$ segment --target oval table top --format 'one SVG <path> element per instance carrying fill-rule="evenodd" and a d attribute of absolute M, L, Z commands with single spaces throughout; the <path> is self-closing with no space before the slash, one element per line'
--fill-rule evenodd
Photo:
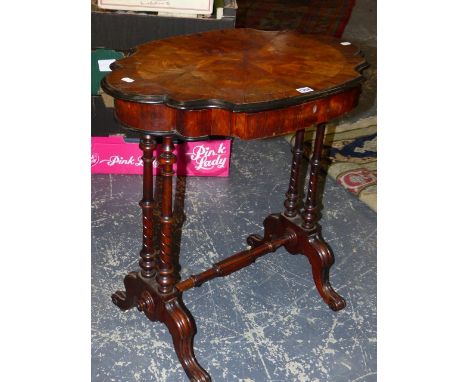
<path fill-rule="evenodd" d="M 362 80 L 361 72 L 367 65 L 357 48 L 351 44 L 329 36 L 305 35 L 289 31 L 263 31 L 251 29 L 229 29 L 168 38 L 139 45 L 131 55 L 112 63 L 113 71 L 104 78 L 101 85 L 104 91 L 115 98 L 116 116 L 127 127 L 150 132 L 172 132 L 185 137 L 198 137 L 210 135 L 231 135 L 247 139 L 258 138 L 287 133 L 304 127 L 304 123 L 317 123 L 341 115 L 356 105 Z M 256 125 L 262 121 L 248 123 L 248 116 L 255 114 L 257 120 L 261 113 L 273 116 L 278 110 L 289 111 L 291 115 L 303 113 L 305 118 L 295 117 L 297 124 L 271 129 Z M 316 114 L 316 118 L 306 117 L 307 113 Z M 333 111 L 333 104 L 342 106 Z M 308 104 L 312 109 L 303 110 Z M 317 111 L 318 106 L 324 110 Z"/>

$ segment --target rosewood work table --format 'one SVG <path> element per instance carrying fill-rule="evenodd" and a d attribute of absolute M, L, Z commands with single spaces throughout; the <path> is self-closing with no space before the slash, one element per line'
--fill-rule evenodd
<path fill-rule="evenodd" d="M 283 247 L 291 254 L 302 254 L 309 260 L 316 288 L 326 304 L 335 311 L 345 308 L 345 300 L 334 291 L 329 281 L 329 270 L 335 259 L 320 233 L 317 194 L 317 183 L 326 122 L 353 109 L 357 104 L 363 78 L 360 73 L 367 65 L 355 46 L 334 38 L 300 34 L 286 31 L 261 31 L 249 29 L 235 29 L 201 33 L 158 40 L 138 46 L 131 55 L 112 64 L 112 71 L 102 82 L 102 89 L 115 98 L 115 116 L 124 127 L 141 132 L 140 147 L 143 153 L 143 196 L 140 202 L 143 224 L 143 244 L 140 254 L 140 270 L 128 274 L 124 279 L 125 291 L 118 291 L 112 295 L 112 302 L 124 311 L 136 307 L 151 320 L 163 322 L 170 332 L 177 355 L 190 381 L 210 381 L 211 377 L 200 365 L 194 355 L 193 342 L 196 329 L 194 319 L 182 301 L 182 293 L 217 277 L 226 276 L 251 264 L 260 257 Z M 173 139 L 205 139 L 211 136 L 231 136 L 249 140 L 281 135 L 293 132 L 295 136 L 289 185 L 286 194 L 283 212 L 269 215 L 264 221 L 264 236 L 254 235 L 247 237 L 248 249 L 220 261 L 207 270 L 183 280 L 178 277 L 179 262 L 172 252 L 173 204 L 172 185 L 175 160 Z M 305 202 L 300 201 L 299 172 L 304 150 L 304 129 L 312 125 L 317 125 L 310 165 L 310 172 Z M 153 167 L 158 136 L 162 141 L 157 160 L 161 170 L 162 184 L 158 239 L 155 245 L 155 205 Z"/>

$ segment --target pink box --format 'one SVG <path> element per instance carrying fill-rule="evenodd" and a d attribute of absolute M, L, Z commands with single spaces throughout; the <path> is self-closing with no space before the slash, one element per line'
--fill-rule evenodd
<path fill-rule="evenodd" d="M 177 175 L 196 176 L 204 176 L 225 177 L 229 176 L 229 170 L 231 146 L 231 140 L 207 140 L 201 141 L 187 142 L 176 144 L 174 153 L 177 157 L 177 162 L 174 167 Z M 111 136 L 107 137 L 91 137 L 91 174 L 136 174 L 141 175 L 143 172 L 143 163 L 141 159 L 142 153 L 137 142 L 126 142 L 122 136 Z M 154 173 L 156 174 L 158 170 L 158 165 L 156 159 L 154 162 Z M 158 156 L 159 144 L 158 146 L 154 156 Z"/>

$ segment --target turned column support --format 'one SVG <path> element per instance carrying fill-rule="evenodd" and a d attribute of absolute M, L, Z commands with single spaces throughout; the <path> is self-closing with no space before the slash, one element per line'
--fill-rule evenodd
<path fill-rule="evenodd" d="M 161 294 L 167 294 L 173 291 L 176 280 L 175 276 L 174 263 L 172 257 L 172 228 L 173 222 L 172 199 L 172 182 L 174 173 L 173 169 L 173 165 L 176 161 L 176 157 L 173 152 L 174 146 L 172 136 L 164 136 L 162 145 L 161 152 L 158 158 L 158 162 L 161 169 L 162 183 L 162 197 L 160 223 L 161 228 L 160 233 L 160 254 L 157 261 L 158 269 L 158 273 L 156 278 L 158 285 L 158 289 Z"/>
<path fill-rule="evenodd" d="M 153 212 L 155 205 L 155 201 L 153 195 L 153 173 L 154 151 L 156 147 L 156 143 L 154 139 L 151 135 L 144 135 L 140 140 L 140 148 L 143 152 L 142 161 L 143 159 L 143 196 L 139 204 L 142 210 L 143 234 L 143 246 L 140 252 L 140 259 L 139 264 L 141 268 L 141 273 L 143 277 L 148 278 L 154 277 L 156 273 L 155 251 L 153 242 L 154 238 L 154 221 Z"/>
<path fill-rule="evenodd" d="M 298 209 L 298 204 L 299 194 L 298 187 L 300 167 L 301 162 L 304 151 L 303 143 L 304 139 L 304 129 L 297 131 L 295 137 L 295 142 L 294 147 L 292 151 L 293 155 L 293 158 L 291 166 L 291 170 L 289 188 L 286 194 L 286 199 L 284 203 L 285 210 L 284 213 L 287 217 L 293 217 L 297 215 Z"/>
<path fill-rule="evenodd" d="M 317 124 L 315 138 L 312 157 L 310 161 L 310 171 L 307 196 L 304 207 L 303 220 L 302 227 L 306 229 L 310 229 L 314 228 L 318 220 L 317 189 L 319 177 L 320 159 L 323 147 L 324 134 L 326 125 L 324 124 Z"/>

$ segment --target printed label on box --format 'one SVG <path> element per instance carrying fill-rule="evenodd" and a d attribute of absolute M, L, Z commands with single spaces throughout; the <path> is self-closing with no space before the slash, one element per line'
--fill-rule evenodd
<path fill-rule="evenodd" d="M 108 9 L 143 11 L 168 12 L 172 13 L 193 14 L 211 14 L 213 9 L 213 0 L 98 0 L 98 7 Z"/>
<path fill-rule="evenodd" d="M 229 165 L 231 144 L 231 140 L 207 140 L 209 141 L 185 142 L 180 144 L 176 144 L 174 153 L 177 157 L 177 161 L 174 166 L 175 170 L 178 175 L 194 176 L 209 176 L 224 177 L 229 175 Z M 143 162 L 141 158 L 142 153 L 138 143 L 129 143 L 119 136 L 113 137 L 92 137 L 91 168 L 91 174 L 137 174 L 141 175 L 143 172 Z M 156 159 L 153 164 L 155 175 L 158 171 L 158 165 Z M 155 152 L 155 158 L 158 154 L 158 147 Z"/>

